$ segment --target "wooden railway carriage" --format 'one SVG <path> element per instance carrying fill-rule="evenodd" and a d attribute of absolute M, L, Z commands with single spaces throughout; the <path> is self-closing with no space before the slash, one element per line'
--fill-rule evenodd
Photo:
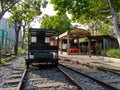
<path fill-rule="evenodd" d="M 32 63 L 47 63 L 49 62 L 56 65 L 58 64 L 58 59 L 59 61 L 58 54 L 58 46 L 56 45 L 51 45 L 51 38 L 56 34 L 56 30 L 43 29 L 31 28 L 30 27 L 28 34 L 28 58 L 26 60 L 26 65 L 28 69 L 30 67 L 28 66 Z"/>

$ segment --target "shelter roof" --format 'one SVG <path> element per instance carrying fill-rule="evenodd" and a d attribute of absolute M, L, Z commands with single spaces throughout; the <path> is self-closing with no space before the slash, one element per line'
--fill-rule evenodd
<path fill-rule="evenodd" d="M 116 38 L 109 35 L 101 35 L 97 36 L 88 36 L 89 39 L 94 39 L 99 40 L 103 40 L 103 38 L 109 39 L 112 40 L 118 40 Z"/>
<path fill-rule="evenodd" d="M 78 28 L 74 28 L 70 30 L 69 33 L 70 37 L 74 38 L 78 37 L 77 38 L 87 37 L 85 36 L 90 36 L 91 35 L 90 32 L 84 29 Z"/>
<path fill-rule="evenodd" d="M 29 33 L 33 36 L 40 35 L 51 36 L 53 35 L 58 31 L 50 29 L 46 29 L 34 28 L 29 28 Z"/>
<path fill-rule="evenodd" d="M 59 36 L 60 38 L 64 38 L 67 37 L 68 33 L 70 37 L 71 38 L 79 38 L 86 37 L 91 35 L 90 32 L 84 29 L 80 28 L 74 28 L 64 33 Z"/>

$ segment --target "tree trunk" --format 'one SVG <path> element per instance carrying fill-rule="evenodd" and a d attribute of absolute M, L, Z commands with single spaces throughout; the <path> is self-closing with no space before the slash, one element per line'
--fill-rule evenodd
<path fill-rule="evenodd" d="M 16 56 L 18 53 L 18 48 L 19 36 L 19 32 L 21 28 L 21 24 L 20 22 L 18 28 L 17 25 L 18 24 L 16 20 L 15 22 L 15 34 L 16 38 L 15 36 L 16 40 L 14 50 Z"/>
<path fill-rule="evenodd" d="M 23 26 L 23 32 L 22 43 L 22 47 L 24 50 L 24 46 L 25 42 L 24 44 L 25 34 L 25 26 Z"/>
<path fill-rule="evenodd" d="M 120 48 L 120 29 L 117 15 L 112 2 L 111 0 L 108 0 L 110 6 L 112 17 L 113 15 L 114 28 L 114 30 L 116 34 L 119 45 Z"/>
<path fill-rule="evenodd" d="M 5 12 L 3 10 L 0 14 L 0 21 L 3 16 L 4 16 Z"/>
<path fill-rule="evenodd" d="M 19 39 L 18 41 L 19 33 L 17 30 L 15 34 L 16 35 L 16 39 L 14 52 L 15 52 L 15 55 L 17 55 L 18 47 L 18 43 Z"/>
<path fill-rule="evenodd" d="M 8 4 L 7 3 L 3 3 L 3 0 L 0 0 L 0 6 L 2 11 L 0 13 L 0 21 L 1 19 L 8 10 L 12 8 L 15 4 L 19 2 L 21 0 L 14 0 L 14 2 L 10 4 L 12 5 L 8 6 L 8 8 L 6 8 L 5 9 L 4 4 Z"/>

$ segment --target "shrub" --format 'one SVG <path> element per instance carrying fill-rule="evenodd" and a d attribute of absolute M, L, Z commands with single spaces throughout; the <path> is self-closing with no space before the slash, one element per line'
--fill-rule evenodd
<path fill-rule="evenodd" d="M 18 47 L 18 56 L 24 55 L 26 52 L 25 50 L 20 47 Z"/>
<path fill-rule="evenodd" d="M 106 50 L 101 50 L 101 54 L 102 56 L 106 56 Z"/>
<path fill-rule="evenodd" d="M 118 58 L 120 58 L 120 49 L 110 49 L 106 51 L 106 55 L 109 57 Z"/>

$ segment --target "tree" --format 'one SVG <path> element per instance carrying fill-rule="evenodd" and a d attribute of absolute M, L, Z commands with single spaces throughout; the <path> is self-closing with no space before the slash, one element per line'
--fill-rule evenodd
<path fill-rule="evenodd" d="M 115 29 L 114 30 L 116 34 L 119 44 L 119 48 L 120 46 L 120 26 L 117 15 L 117 11 L 118 11 L 120 10 L 117 10 L 118 8 L 117 9 L 115 8 L 116 6 L 114 1 L 116 0 L 113 1 L 109 0 L 108 1 L 110 6 L 111 12 L 113 18 L 114 26 Z M 117 5 L 120 4 L 120 2 L 119 0 L 117 4 L 116 2 Z"/>
<path fill-rule="evenodd" d="M 0 16 L 0 20 L 8 10 L 12 8 L 15 4 L 19 2 L 19 0 L 0 0 L 0 10 L 1 8 Z"/>
<path fill-rule="evenodd" d="M 51 3 L 54 4 L 54 9 L 58 11 L 58 14 L 65 14 L 67 12 L 71 14 L 72 15 L 72 19 L 78 22 L 82 21 L 83 20 L 87 21 L 101 19 L 99 20 L 103 20 L 105 19 L 109 16 L 112 16 L 114 24 L 114 30 L 116 34 L 116 35 L 120 46 L 120 29 L 118 21 L 118 15 L 117 17 L 118 12 L 120 12 L 119 6 L 120 4 L 120 0 L 51 0 Z"/>
<path fill-rule="evenodd" d="M 35 1 L 31 0 L 27 0 L 26 2 L 22 2 L 22 6 L 21 4 L 17 4 L 19 5 L 13 7 L 10 12 L 12 13 L 11 17 L 10 18 L 10 23 L 12 23 L 13 21 L 15 28 L 16 41 L 14 51 L 17 56 L 18 47 L 19 33 L 21 29 L 22 25 L 23 27 L 23 32 L 24 30 L 23 35 L 23 41 L 24 39 L 25 31 L 25 27 L 28 26 L 29 28 L 29 25 L 34 19 L 37 15 L 41 15 L 41 12 L 42 14 L 40 7 L 41 9 L 42 1 L 43 0 L 33 0 Z M 23 23 L 24 21 L 24 25 Z"/>
<path fill-rule="evenodd" d="M 71 22 L 66 15 L 62 16 L 63 15 L 59 16 L 58 15 L 54 16 L 51 16 L 45 15 L 42 19 L 41 26 L 39 27 L 43 28 L 52 29 L 59 30 L 59 34 L 60 34 L 70 29 L 71 25 Z"/>
<path fill-rule="evenodd" d="M 22 13 L 20 9 L 18 7 L 14 6 L 12 9 L 11 13 L 13 14 L 10 16 L 10 24 L 14 24 L 15 30 L 15 36 L 16 42 L 15 40 L 15 45 L 14 49 L 15 55 L 17 55 L 18 47 L 19 33 L 21 29 L 22 21 L 22 16 L 21 18 Z"/>
<path fill-rule="evenodd" d="M 88 23 L 87 23 L 89 27 L 89 29 L 88 29 L 92 36 L 93 35 L 112 35 L 113 33 L 113 32 L 112 28 L 111 28 L 113 24 L 111 23 L 111 19 L 107 19 L 102 21 L 98 19 L 99 20 L 96 20 L 92 21 L 92 20 Z"/>

